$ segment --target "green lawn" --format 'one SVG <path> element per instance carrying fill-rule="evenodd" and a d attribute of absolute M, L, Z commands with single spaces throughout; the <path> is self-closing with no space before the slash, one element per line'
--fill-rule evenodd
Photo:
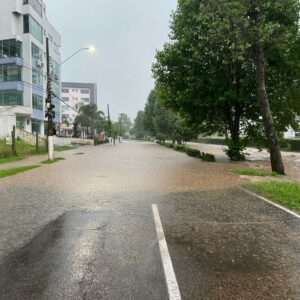
<path fill-rule="evenodd" d="M 261 183 L 255 183 L 245 186 L 255 192 L 267 198 L 291 209 L 295 210 L 300 211 L 300 184 L 293 182 L 265 182 Z"/>
<path fill-rule="evenodd" d="M 23 172 L 40 167 L 39 165 L 29 165 L 31 166 L 26 166 L 13 168 L 0 170 L 0 178 L 2 178 L 10 176 Z"/>
<path fill-rule="evenodd" d="M 65 160 L 65 158 L 59 157 L 55 158 L 52 160 L 48 160 L 50 159 L 40 162 L 43 164 L 52 164 L 62 160 Z"/>
<path fill-rule="evenodd" d="M 23 156 L 11 156 L 13 157 L 0 158 L 0 164 L 10 163 L 11 162 L 20 161 L 26 158 L 22 157 Z"/>
<path fill-rule="evenodd" d="M 65 151 L 77 149 L 75 147 L 69 146 L 56 146 L 55 149 L 55 151 L 60 152 Z"/>
<path fill-rule="evenodd" d="M 273 177 L 280 176 L 277 173 L 273 172 L 269 172 L 261 169 L 245 168 L 235 168 L 231 170 L 233 171 L 232 172 L 242 175 L 253 176 L 257 176 L 264 177 L 269 176 Z"/>
<path fill-rule="evenodd" d="M 46 145 L 41 145 L 38 150 L 38 152 L 36 152 L 36 148 L 35 145 L 33 145 L 29 144 L 22 140 L 17 139 L 16 142 L 16 150 L 18 155 L 38 154 L 42 154 L 47 152 Z M 6 144 L 5 140 L 0 140 L 0 158 L 5 158 L 14 156 L 13 155 L 12 150 L 12 146 Z"/>

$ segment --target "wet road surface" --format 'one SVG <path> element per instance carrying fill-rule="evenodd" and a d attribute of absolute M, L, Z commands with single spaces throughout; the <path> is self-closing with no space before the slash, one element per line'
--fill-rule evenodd
<path fill-rule="evenodd" d="M 300 223 L 298 218 L 244 192 L 238 188 L 240 178 L 227 172 L 222 163 L 211 164 L 202 162 L 171 150 L 152 144 L 131 142 L 117 145 L 83 149 L 84 156 L 74 156 L 75 151 L 65 152 L 66 161 L 1 180 L 0 223 L 0 299 L 169 299 L 152 210 L 153 202 L 157 205 L 182 299 L 300 299 Z"/>

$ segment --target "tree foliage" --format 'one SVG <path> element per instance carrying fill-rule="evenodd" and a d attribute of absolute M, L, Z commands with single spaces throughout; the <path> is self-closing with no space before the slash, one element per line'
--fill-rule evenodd
<path fill-rule="evenodd" d="M 233 0 L 229 1 L 213 0 L 208 1 L 192 0 L 179 0 L 177 9 L 172 18 L 170 42 L 166 43 L 163 50 L 157 52 L 156 62 L 153 66 L 153 71 L 156 82 L 157 96 L 162 104 L 183 116 L 191 124 L 196 125 L 203 134 L 229 134 L 231 139 L 230 145 L 240 151 L 249 139 L 265 139 L 265 132 L 262 126 L 261 114 L 257 100 L 256 81 L 255 48 L 259 39 L 265 51 L 266 80 L 269 99 L 277 130 L 284 131 L 289 125 L 296 126 L 295 119 L 295 113 L 299 112 L 300 103 L 299 99 L 300 89 L 299 38 L 298 27 L 299 9 L 297 0 L 269 0 L 265 1 L 253 0 Z M 253 11 L 260 11 L 261 21 L 258 26 L 252 20 Z M 240 136 L 246 137 L 246 141 L 241 142 Z"/>
<path fill-rule="evenodd" d="M 79 124 L 80 125 L 83 131 L 84 133 L 85 131 L 85 136 L 89 135 L 90 130 L 95 129 L 96 129 L 98 133 L 104 130 L 105 122 L 104 114 L 102 111 L 98 111 L 97 106 L 96 104 L 87 104 L 89 105 L 84 105 L 80 106 L 79 110 L 79 114 L 76 116 L 75 121 L 75 125 L 77 128 Z"/>

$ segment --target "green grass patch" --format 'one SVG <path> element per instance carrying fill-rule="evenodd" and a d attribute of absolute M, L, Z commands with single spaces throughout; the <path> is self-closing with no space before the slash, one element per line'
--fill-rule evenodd
<path fill-rule="evenodd" d="M 12 157 L 0 158 L 0 164 L 10 163 L 11 162 L 20 161 L 26 158 L 22 157 L 23 156 L 10 156 Z"/>
<path fill-rule="evenodd" d="M 300 211 L 300 184 L 293 182 L 264 182 L 262 183 L 255 183 L 247 185 L 246 187 L 251 190 L 271 200 L 289 208 L 295 210 Z"/>
<path fill-rule="evenodd" d="M 34 145 L 29 144 L 22 140 L 18 139 L 16 141 L 16 151 L 18 155 L 26 155 L 43 154 L 47 152 L 47 149 L 46 144 L 42 145 L 40 145 L 37 150 L 36 152 L 36 146 Z M 0 140 L 0 158 L 5 158 L 14 156 L 12 152 L 12 145 L 7 145 L 5 140 Z"/>
<path fill-rule="evenodd" d="M 73 154 L 75 155 L 84 155 L 86 153 L 80 152 L 76 153 Z"/>
<path fill-rule="evenodd" d="M 29 165 L 31 166 L 26 166 L 13 168 L 0 170 L 0 178 L 2 178 L 18 174 L 19 173 L 23 172 L 40 167 L 39 165 Z"/>
<path fill-rule="evenodd" d="M 73 150 L 77 148 L 70 146 L 55 146 L 55 151 L 60 152 L 64 151 Z"/>
<path fill-rule="evenodd" d="M 242 175 L 252 176 L 269 177 L 274 177 L 279 176 L 277 173 L 273 172 L 266 171 L 261 169 L 245 168 L 235 168 L 231 170 L 233 172 Z"/>
<path fill-rule="evenodd" d="M 43 164 L 52 164 L 62 160 L 65 160 L 65 158 L 59 157 L 55 158 L 52 160 L 48 160 L 50 159 L 40 162 Z"/>

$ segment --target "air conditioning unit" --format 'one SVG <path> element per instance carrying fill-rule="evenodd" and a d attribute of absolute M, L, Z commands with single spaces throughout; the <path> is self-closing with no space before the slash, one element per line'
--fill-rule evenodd
<path fill-rule="evenodd" d="M 36 63 L 37 67 L 42 68 L 44 67 L 44 63 L 40 60 L 37 60 Z"/>

